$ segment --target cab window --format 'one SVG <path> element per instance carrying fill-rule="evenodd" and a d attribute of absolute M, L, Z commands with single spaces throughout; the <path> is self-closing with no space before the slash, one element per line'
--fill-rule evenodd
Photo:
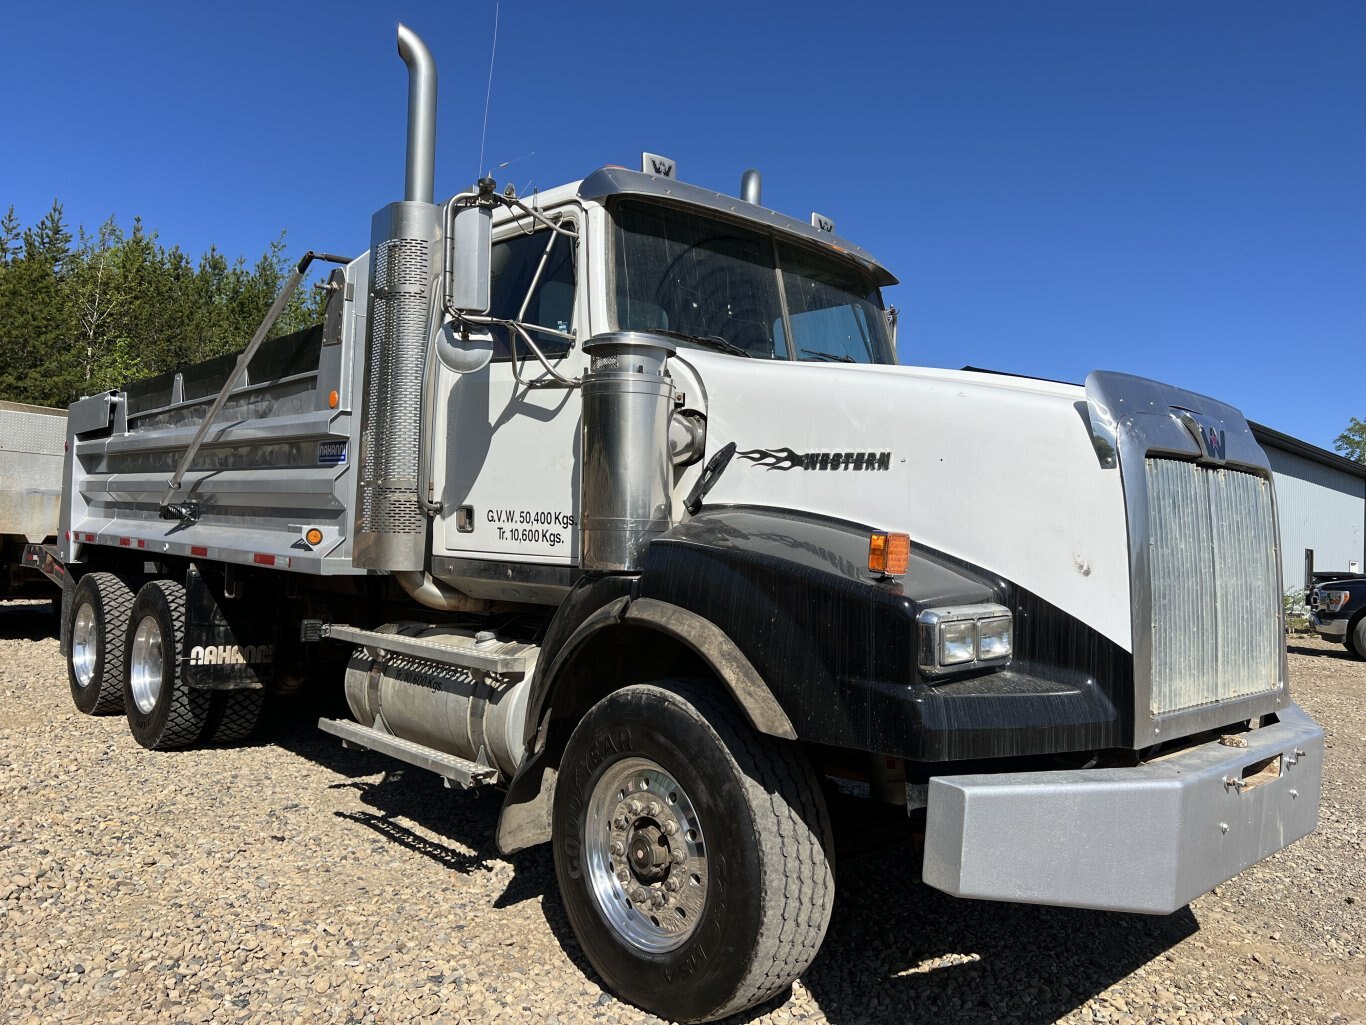
<path fill-rule="evenodd" d="M 538 347 L 548 357 L 563 355 L 572 344 L 566 339 L 538 328 L 545 328 L 566 333 L 570 331 L 573 317 L 575 281 L 575 240 L 542 228 L 532 233 L 520 234 L 498 242 L 492 248 L 490 317 L 506 320 L 520 320 Z M 491 330 L 494 340 L 494 359 L 510 359 L 510 343 L 516 333 L 505 325 L 492 325 Z M 518 336 L 518 358 L 534 358 L 523 340 Z M 538 281 L 535 273 L 547 251 L 547 244 L 551 248 Z M 528 302 L 528 292 L 534 281 L 536 286 Z"/>

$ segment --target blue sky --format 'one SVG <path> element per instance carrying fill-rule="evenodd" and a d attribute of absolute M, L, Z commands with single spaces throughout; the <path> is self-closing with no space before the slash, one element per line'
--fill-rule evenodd
<path fill-rule="evenodd" d="M 674 156 L 685 180 L 735 193 L 744 167 L 763 170 L 765 204 L 801 217 L 818 209 L 901 277 L 887 297 L 902 309 L 902 360 L 950 368 L 968 364 L 1080 382 L 1091 368 L 1122 369 L 1231 400 L 1250 417 L 1329 449 L 1350 415 L 1366 416 L 1366 3 L 1199 0 L 888 3 L 549 3 L 503 0 L 485 162 L 521 189 L 569 182 L 608 162 L 635 166 L 643 148 Z M 494 0 L 393 4 L 6 4 L 0 79 L 0 201 L 32 224 L 58 196 L 72 224 L 136 216 L 195 255 L 211 244 L 254 258 L 283 228 L 292 249 L 363 250 L 372 211 L 401 194 L 406 83 L 393 32 L 403 19 L 427 39 L 440 68 L 437 192 L 449 195 L 477 176 Z"/>

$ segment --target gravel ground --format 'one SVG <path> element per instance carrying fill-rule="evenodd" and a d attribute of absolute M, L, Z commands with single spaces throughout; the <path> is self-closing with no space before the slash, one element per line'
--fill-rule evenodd
<path fill-rule="evenodd" d="M 546 847 L 501 859 L 492 843 L 498 795 L 447 792 L 427 773 L 392 769 L 379 757 L 346 750 L 311 727 L 306 709 L 273 723 L 263 741 L 245 748 L 156 754 L 135 746 L 120 718 L 89 719 L 74 712 L 46 605 L 11 603 L 0 615 L 0 1022 L 494 1022 L 630 1023 L 655 1020 L 601 991 L 569 931 Z M 1329 731 L 1321 826 L 1314 835 L 1164 919 L 954 900 L 918 884 L 904 849 L 842 862 L 839 898 L 823 953 L 790 995 L 741 1017 L 742 1022 L 961 1023 L 1366 1023 L 1366 798 L 1359 780 L 1366 757 L 1366 665 L 1317 640 L 1294 640 L 1290 660 L 1295 696 Z"/>

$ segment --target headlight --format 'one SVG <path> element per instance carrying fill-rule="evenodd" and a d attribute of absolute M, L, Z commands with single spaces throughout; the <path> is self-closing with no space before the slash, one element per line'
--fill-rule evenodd
<path fill-rule="evenodd" d="M 1337 612 L 1346 604 L 1350 597 L 1351 592 L 1339 590 L 1320 591 L 1320 598 L 1325 609 L 1330 612 Z"/>
<path fill-rule="evenodd" d="M 1010 610 L 1001 605 L 985 603 L 925 609 L 918 616 L 920 636 L 919 663 L 922 674 L 935 675 L 981 667 L 996 667 L 1006 663 L 1012 654 L 1013 624 Z"/>
<path fill-rule="evenodd" d="M 1009 657 L 1012 651 L 1012 620 L 1010 616 L 979 620 L 978 629 L 977 657 L 979 661 L 990 661 Z"/>
<path fill-rule="evenodd" d="M 958 665 L 974 661 L 976 657 L 976 625 L 973 620 L 941 623 L 939 630 L 939 653 L 938 664 L 944 666 Z"/>

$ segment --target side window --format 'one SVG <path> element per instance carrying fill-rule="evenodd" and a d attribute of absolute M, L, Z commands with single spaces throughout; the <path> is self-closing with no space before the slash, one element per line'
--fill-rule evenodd
<path fill-rule="evenodd" d="M 572 325 L 575 283 L 575 240 L 545 229 L 529 234 L 520 234 L 496 243 L 492 250 L 490 315 L 495 318 L 522 321 L 536 344 L 547 357 L 560 356 L 569 349 L 570 341 L 537 327 L 568 333 Z M 510 359 L 512 338 L 516 336 L 519 358 L 533 358 L 524 341 L 508 326 L 493 325 L 494 359 Z M 546 261 L 538 280 L 537 273 L 544 256 Z"/>

